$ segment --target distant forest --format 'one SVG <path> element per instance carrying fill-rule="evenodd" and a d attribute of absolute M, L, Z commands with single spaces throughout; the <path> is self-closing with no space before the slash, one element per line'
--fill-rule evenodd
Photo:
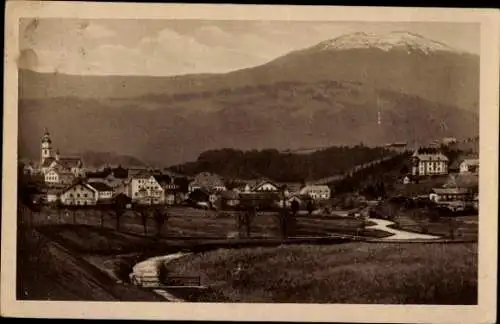
<path fill-rule="evenodd" d="M 265 177 L 278 181 L 287 182 L 295 182 L 315 180 L 343 173 L 355 166 L 387 156 L 394 153 L 390 150 L 378 147 L 368 147 L 361 144 L 353 147 L 344 146 L 332 147 L 308 154 L 284 153 L 274 149 L 255 150 L 245 151 L 233 149 L 225 149 L 211 150 L 201 153 L 196 161 L 170 167 L 172 171 L 192 176 L 200 172 L 212 172 L 220 175 L 228 179 L 247 179 Z"/>

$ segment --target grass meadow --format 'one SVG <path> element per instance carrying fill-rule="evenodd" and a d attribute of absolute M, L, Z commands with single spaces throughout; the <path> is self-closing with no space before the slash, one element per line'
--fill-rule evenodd
<path fill-rule="evenodd" d="M 167 273 L 174 275 L 201 276 L 202 284 L 211 287 L 210 292 L 199 298 L 202 302 L 279 302 L 302 303 L 414 304 L 433 304 L 468 305 L 477 303 L 477 244 L 408 244 L 386 243 L 348 243 L 337 245 L 326 246 L 310 245 L 297 245 L 234 250 L 224 249 L 192 255 L 172 261 L 165 265 Z"/>

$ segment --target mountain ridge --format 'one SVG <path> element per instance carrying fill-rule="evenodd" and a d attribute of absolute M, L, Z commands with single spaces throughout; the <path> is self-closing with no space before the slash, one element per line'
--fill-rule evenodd
<path fill-rule="evenodd" d="M 67 151 L 76 145 L 79 150 L 93 149 L 99 151 L 108 151 L 110 146 L 122 154 L 136 156 L 149 163 L 154 162 L 163 165 L 172 165 L 195 159 L 203 151 L 222 148 L 252 149 L 275 148 L 279 150 L 310 146 L 354 145 L 364 142 L 367 146 L 401 141 L 424 144 L 441 137 L 470 137 L 478 134 L 479 106 L 479 58 L 475 55 L 443 51 L 424 52 L 420 51 L 407 52 L 400 49 L 357 48 L 331 51 L 313 51 L 305 49 L 289 53 L 263 65 L 222 74 L 208 74 L 173 77 L 98 77 L 54 75 L 53 78 L 33 72 L 21 71 L 19 116 L 20 120 L 20 152 L 31 156 L 38 151 L 38 135 L 43 127 L 56 128 L 60 134 L 58 139 Z M 378 123 L 378 113 L 383 120 Z"/>
<path fill-rule="evenodd" d="M 440 42 L 426 38 L 419 34 L 406 31 L 391 31 L 393 32 L 379 34 L 375 33 L 358 32 L 344 35 L 328 40 L 322 42 L 305 50 L 337 50 L 359 48 L 377 48 L 386 51 L 396 48 L 403 48 L 407 50 L 419 50 L 427 54 L 432 51 L 443 51 L 459 53 L 466 53 Z"/>

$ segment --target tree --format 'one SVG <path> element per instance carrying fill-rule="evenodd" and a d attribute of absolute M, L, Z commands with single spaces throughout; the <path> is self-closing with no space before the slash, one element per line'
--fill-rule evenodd
<path fill-rule="evenodd" d="M 104 228 L 104 221 L 105 209 L 103 205 L 102 207 L 98 209 L 100 213 L 100 227 L 103 228 Z"/>
<path fill-rule="evenodd" d="M 116 225 L 116 229 L 119 233 L 120 229 L 120 225 L 121 219 L 124 214 L 126 210 L 126 205 L 120 200 L 116 200 L 114 204 L 113 205 L 113 210 L 115 215 Z"/>
<path fill-rule="evenodd" d="M 308 200 L 306 208 L 308 212 L 308 215 L 311 216 L 315 208 L 314 204 L 312 200 Z"/>
<path fill-rule="evenodd" d="M 153 218 L 154 218 L 157 231 L 157 237 L 161 237 L 162 230 L 169 217 L 167 210 L 167 208 L 163 206 L 157 206 L 153 207 Z"/>
<path fill-rule="evenodd" d="M 139 213 L 143 227 L 143 231 L 145 236 L 147 235 L 147 222 L 149 211 L 147 207 L 146 206 L 138 205 L 138 206 L 134 208 L 136 209 L 137 213 Z"/>
<path fill-rule="evenodd" d="M 291 207 L 291 209 L 293 217 L 295 217 L 297 214 L 300 208 L 300 205 L 298 201 L 294 200 L 293 200 L 290 207 Z"/>
<path fill-rule="evenodd" d="M 278 219 L 279 225 L 280 235 L 282 239 L 285 239 L 289 237 L 294 233 L 296 225 L 296 216 L 295 218 L 296 213 L 286 208 L 283 208 L 278 214 Z"/>
<path fill-rule="evenodd" d="M 237 218 L 238 224 L 238 230 L 241 236 L 244 232 L 245 236 L 250 238 L 251 234 L 252 223 L 257 213 L 256 202 L 252 199 L 244 202 L 243 210 L 237 213 L 238 220 Z"/>

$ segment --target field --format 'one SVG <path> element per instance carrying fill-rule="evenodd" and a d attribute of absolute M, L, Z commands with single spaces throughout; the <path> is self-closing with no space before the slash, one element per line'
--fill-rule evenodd
<path fill-rule="evenodd" d="M 401 213 L 393 220 L 397 223 L 391 227 L 394 228 L 419 233 L 441 236 L 448 239 L 473 240 L 477 241 L 478 237 L 478 216 L 459 216 L 450 218 L 444 217 L 437 219 L 433 221 L 420 219 L 412 217 L 410 213 Z"/>
<path fill-rule="evenodd" d="M 212 292 L 200 297 L 199 301 L 212 302 L 289 302 L 312 303 L 449 304 L 477 304 L 477 244 L 406 244 L 384 243 L 349 243 L 332 246 L 300 245 L 235 250 L 225 249 L 193 255 L 172 261 L 165 265 L 167 273 L 200 276 L 203 284 L 211 287 Z M 238 273 L 237 267 L 243 269 Z"/>
<path fill-rule="evenodd" d="M 237 218 L 234 212 L 221 212 L 183 207 L 171 207 L 168 211 L 168 220 L 161 230 L 161 237 L 172 239 L 225 239 L 238 232 Z M 381 238 L 389 235 L 385 231 L 369 230 L 360 231 L 366 221 L 349 217 L 312 215 L 313 216 L 300 215 L 297 220 L 295 236 L 328 236 L 329 234 L 358 235 Z M 69 224 L 95 226 L 104 229 L 116 229 L 116 218 L 112 212 L 89 209 L 85 210 L 69 211 L 50 209 L 46 208 L 41 212 L 34 215 L 34 223 L 41 225 Z M 148 218 L 145 227 L 140 215 L 132 211 L 127 211 L 120 220 L 120 232 L 144 236 L 156 236 L 158 231 L 153 218 Z M 269 238 L 278 236 L 279 228 L 276 214 L 271 212 L 259 212 L 252 223 L 250 236 L 254 238 Z"/>

